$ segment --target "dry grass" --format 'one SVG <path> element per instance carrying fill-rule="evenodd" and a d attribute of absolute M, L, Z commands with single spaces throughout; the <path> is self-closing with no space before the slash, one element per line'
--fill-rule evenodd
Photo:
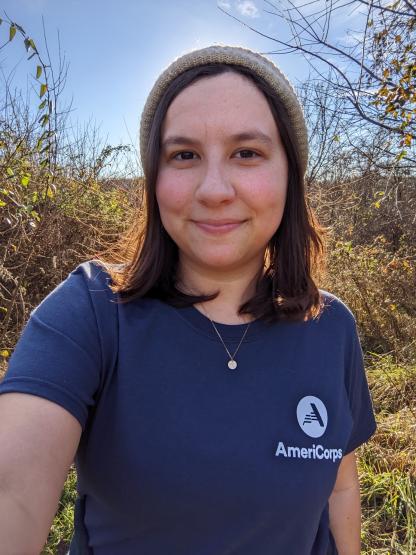
<path fill-rule="evenodd" d="M 416 278 L 416 237 L 414 233 L 414 209 L 416 202 L 414 179 L 393 179 L 389 181 L 375 175 L 367 175 L 347 183 L 333 185 L 316 191 L 321 219 L 331 227 L 328 270 L 323 287 L 339 296 L 351 309 L 356 317 L 365 355 L 366 369 L 378 425 L 377 431 L 372 439 L 358 450 L 362 500 L 362 552 L 370 555 L 410 555 L 416 552 Z"/>

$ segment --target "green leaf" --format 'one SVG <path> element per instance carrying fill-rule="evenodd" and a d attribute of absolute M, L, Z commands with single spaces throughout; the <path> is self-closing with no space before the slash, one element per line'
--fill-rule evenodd
<path fill-rule="evenodd" d="M 40 89 L 39 97 L 42 98 L 47 91 L 47 84 L 42 83 Z"/>
<path fill-rule="evenodd" d="M 28 38 L 26 38 L 24 39 L 24 43 L 26 50 L 27 51 L 28 51 L 30 47 L 30 43 Z"/>
<path fill-rule="evenodd" d="M 7 166 L 6 171 L 7 175 L 11 177 L 15 176 L 14 175 L 14 172 L 12 168 L 8 167 Z"/>
<path fill-rule="evenodd" d="M 0 200 L 0 207 L 2 207 L 6 206 L 6 203 L 5 202 Z"/>
<path fill-rule="evenodd" d="M 21 178 L 21 185 L 25 187 L 27 187 L 30 181 L 30 175 L 26 174 Z"/>
<path fill-rule="evenodd" d="M 40 151 L 42 147 L 43 139 L 41 138 L 39 139 L 38 140 L 36 146 L 36 150 L 39 152 Z"/>
<path fill-rule="evenodd" d="M 37 67 L 36 74 L 36 79 L 39 79 L 42 73 L 42 67 L 38 65 Z"/>
<path fill-rule="evenodd" d="M 37 51 L 36 45 L 35 44 L 32 38 L 29 39 L 29 44 L 30 46 L 34 51 L 35 54 Z"/>
<path fill-rule="evenodd" d="M 16 33 L 16 27 L 13 23 L 10 27 L 9 34 L 9 41 L 12 41 Z"/>
<path fill-rule="evenodd" d="M 43 110 L 45 107 L 47 103 L 47 102 L 46 98 L 45 101 L 44 99 L 38 107 L 38 110 Z"/>

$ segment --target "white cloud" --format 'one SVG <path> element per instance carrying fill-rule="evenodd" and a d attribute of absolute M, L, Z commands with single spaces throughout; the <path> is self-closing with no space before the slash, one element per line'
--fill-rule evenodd
<path fill-rule="evenodd" d="M 228 0 L 217 0 L 217 5 L 221 8 L 227 10 L 231 9 L 231 2 Z"/>
<path fill-rule="evenodd" d="M 238 0 L 235 5 L 236 9 L 240 12 L 241 15 L 254 18 L 254 17 L 258 17 L 259 13 L 258 14 L 258 9 L 255 4 L 252 0 Z"/>

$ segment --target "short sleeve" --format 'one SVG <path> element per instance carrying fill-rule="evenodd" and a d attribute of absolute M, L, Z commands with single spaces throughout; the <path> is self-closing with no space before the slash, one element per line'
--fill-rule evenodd
<path fill-rule="evenodd" d="M 372 402 L 364 367 L 363 355 L 356 327 L 354 322 L 354 327 L 352 343 L 347 371 L 345 378 L 345 384 L 349 400 L 351 413 L 353 422 L 352 430 L 344 454 L 348 454 L 365 442 L 373 435 L 376 429 L 376 424 Z"/>
<path fill-rule="evenodd" d="M 40 396 L 61 405 L 77 418 L 84 430 L 90 408 L 95 404 L 97 392 L 102 381 L 105 358 L 103 351 L 103 344 L 112 342 L 113 338 L 105 337 L 111 332 L 111 328 L 104 329 L 99 327 L 99 319 L 105 318 L 103 303 L 109 303 L 111 290 L 107 287 L 101 271 L 91 261 L 80 265 L 61 283 L 33 310 L 11 357 L 6 374 L 0 385 L 0 393 L 19 392 Z"/>

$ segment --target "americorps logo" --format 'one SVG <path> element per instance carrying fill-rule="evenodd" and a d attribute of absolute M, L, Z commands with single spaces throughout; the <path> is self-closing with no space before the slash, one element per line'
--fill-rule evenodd
<path fill-rule="evenodd" d="M 318 397 L 309 395 L 302 398 L 298 403 L 296 410 L 296 414 L 299 426 L 306 435 L 313 438 L 319 438 L 325 433 L 328 423 L 328 413 L 324 404 Z M 343 453 L 342 449 L 326 448 L 322 445 L 313 443 L 310 447 L 285 445 L 284 441 L 279 441 L 275 455 L 277 457 L 281 456 L 285 458 L 317 459 L 320 460 L 325 459 L 334 462 L 342 458 Z"/>
<path fill-rule="evenodd" d="M 314 444 L 310 447 L 286 446 L 283 441 L 279 441 L 275 456 L 282 456 L 285 458 L 291 458 L 314 459 L 322 460 L 323 459 L 335 461 L 342 458 L 342 449 L 329 449 L 319 444 L 317 445 Z"/>
<path fill-rule="evenodd" d="M 322 436 L 326 430 L 328 422 L 328 415 L 327 410 L 323 402 L 318 398 L 314 396 L 305 396 L 298 403 L 296 412 L 299 425 L 304 432 L 310 437 L 317 438 Z"/>

